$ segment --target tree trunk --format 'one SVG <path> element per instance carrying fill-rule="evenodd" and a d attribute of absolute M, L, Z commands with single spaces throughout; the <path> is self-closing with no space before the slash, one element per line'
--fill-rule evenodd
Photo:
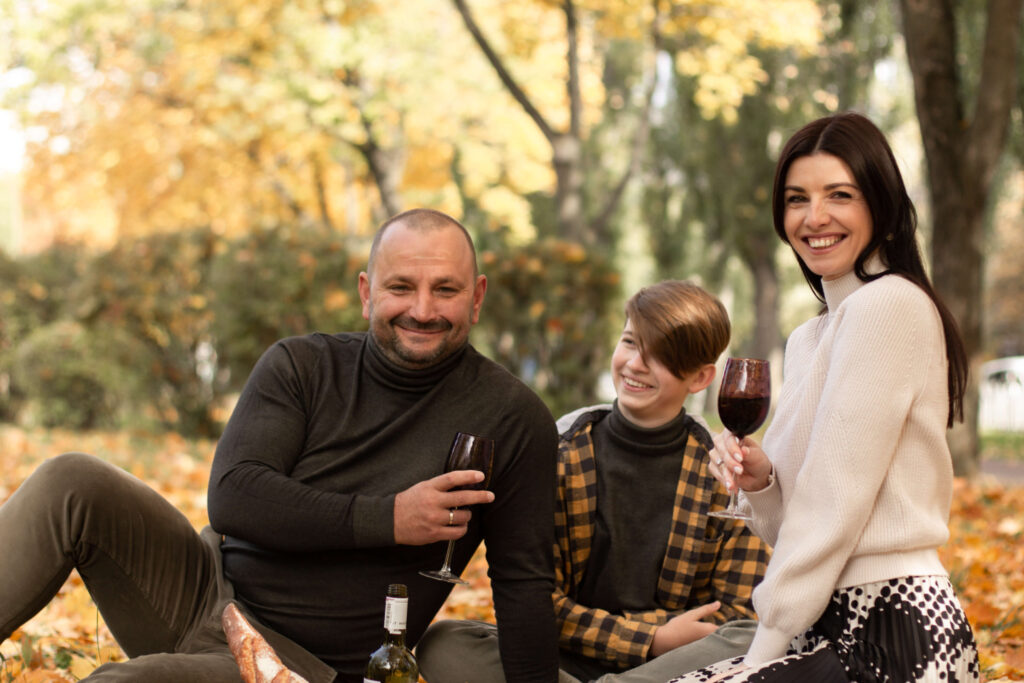
<path fill-rule="evenodd" d="M 363 155 L 380 195 L 381 205 L 384 210 L 384 218 L 392 216 L 402 211 L 402 205 L 401 194 L 399 190 L 404 166 L 404 153 L 401 149 L 389 150 L 381 148 L 373 138 L 371 127 L 367 125 L 367 141 L 356 146 Z"/>
<path fill-rule="evenodd" d="M 1022 0 L 989 0 L 987 26 L 973 120 L 967 117 L 961 95 L 955 20 L 949 0 L 900 0 L 909 63 L 913 77 L 917 110 L 925 152 L 933 218 L 932 275 L 937 290 L 960 325 L 972 370 L 980 365 L 984 222 L 992 181 L 1006 137 L 1016 83 Z M 977 379 L 973 371 L 964 404 L 965 420 L 948 435 L 955 468 L 958 474 L 971 475 L 977 471 L 979 457 Z"/>
<path fill-rule="evenodd" d="M 553 165 L 556 175 L 556 209 L 560 235 L 567 239 L 589 245 L 594 245 L 594 236 L 588 227 L 585 219 L 583 198 L 582 145 L 578 138 L 570 134 L 556 134 L 552 140 L 552 151 Z"/>
<path fill-rule="evenodd" d="M 754 290 L 755 325 L 752 348 L 752 354 L 759 358 L 771 359 L 780 349 L 781 334 L 779 324 L 779 287 L 774 256 L 774 244 L 771 249 L 766 249 L 757 254 L 754 259 L 748 261 L 748 266 L 753 276 Z"/>

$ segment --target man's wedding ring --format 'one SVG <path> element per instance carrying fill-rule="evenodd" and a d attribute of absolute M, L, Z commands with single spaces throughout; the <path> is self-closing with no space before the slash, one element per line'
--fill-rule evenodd
<path fill-rule="evenodd" d="M 449 526 L 453 526 L 454 524 L 454 509 L 449 509 L 448 527 Z"/>

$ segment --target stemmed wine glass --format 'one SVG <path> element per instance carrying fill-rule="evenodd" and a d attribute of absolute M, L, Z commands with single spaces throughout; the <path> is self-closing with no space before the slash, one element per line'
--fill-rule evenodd
<path fill-rule="evenodd" d="M 489 438 L 458 432 L 453 441 L 446 463 L 445 472 L 460 470 L 475 469 L 484 473 L 484 479 L 478 483 L 454 488 L 450 490 L 485 490 L 489 484 L 493 465 L 494 441 Z M 419 571 L 421 575 L 434 579 L 460 584 L 468 584 L 450 569 L 454 546 L 454 539 L 448 541 L 446 556 L 440 570 Z"/>
<path fill-rule="evenodd" d="M 730 430 L 739 441 L 759 428 L 767 416 L 770 403 L 770 378 L 769 361 L 761 359 L 739 358 L 729 358 L 726 363 L 718 398 L 718 412 L 724 426 Z M 751 519 L 750 515 L 739 509 L 737 505 L 737 487 L 733 486 L 728 507 L 723 510 L 710 512 L 710 516 L 736 519 Z"/>

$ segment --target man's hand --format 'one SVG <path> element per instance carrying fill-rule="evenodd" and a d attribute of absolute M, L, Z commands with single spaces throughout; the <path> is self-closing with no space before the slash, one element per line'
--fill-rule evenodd
<path fill-rule="evenodd" d="M 483 480 L 485 474 L 476 470 L 460 470 L 447 473 L 419 483 L 396 495 L 394 509 L 394 535 L 396 543 L 404 545 L 422 545 L 439 541 L 458 539 L 466 533 L 471 515 L 469 510 L 457 508 L 493 502 L 494 495 L 491 491 L 465 490 L 451 490 L 455 488 L 477 484 Z"/>
<path fill-rule="evenodd" d="M 674 617 L 664 624 L 656 629 L 650 649 L 650 654 L 656 657 L 680 646 L 688 644 L 708 635 L 717 629 L 717 625 L 701 621 L 720 609 L 721 604 L 718 600 L 713 602 L 693 609 Z"/>

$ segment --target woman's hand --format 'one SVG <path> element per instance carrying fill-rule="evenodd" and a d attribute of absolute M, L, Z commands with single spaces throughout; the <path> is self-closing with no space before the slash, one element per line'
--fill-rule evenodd
<path fill-rule="evenodd" d="M 744 491 L 758 491 L 768 486 L 772 467 L 771 463 L 758 443 L 748 436 L 740 442 L 729 430 L 725 429 L 714 437 L 715 448 L 710 452 L 710 471 L 725 487 L 731 494 L 737 484 Z"/>

